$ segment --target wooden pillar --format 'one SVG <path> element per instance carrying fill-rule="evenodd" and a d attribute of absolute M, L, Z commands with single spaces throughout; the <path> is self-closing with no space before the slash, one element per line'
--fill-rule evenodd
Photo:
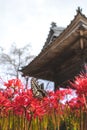
<path fill-rule="evenodd" d="M 80 54 L 81 58 L 83 65 L 82 63 L 82 68 L 84 72 L 86 71 L 85 68 L 85 62 L 86 64 L 84 51 L 85 47 L 84 44 L 84 40 L 83 36 L 84 34 L 84 30 L 82 28 L 80 31 L 80 37 L 81 35 L 80 40 L 80 45 L 81 53 Z"/>
<path fill-rule="evenodd" d="M 59 84 L 57 80 L 55 80 L 54 83 L 54 90 L 55 92 L 58 88 L 59 90 L 59 85 L 58 87 Z"/>
<path fill-rule="evenodd" d="M 83 35 L 83 30 L 80 30 L 80 37 L 81 35 L 80 42 L 80 46 L 81 50 L 84 49 L 84 42 L 82 37 Z"/>

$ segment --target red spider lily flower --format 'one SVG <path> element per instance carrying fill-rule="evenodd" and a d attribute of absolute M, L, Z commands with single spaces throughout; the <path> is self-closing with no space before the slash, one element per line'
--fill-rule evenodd
<path fill-rule="evenodd" d="M 20 115 L 24 113 L 26 111 L 27 113 L 27 109 L 29 112 L 31 104 L 31 103 L 33 99 L 31 92 L 31 89 L 29 92 L 29 90 L 25 92 L 24 91 L 20 93 L 14 98 L 13 102 L 12 106 L 13 104 L 13 109 L 16 114 L 20 114 Z"/>
<path fill-rule="evenodd" d="M 50 95 L 50 96 L 43 99 L 43 104 L 45 106 L 44 108 L 45 108 L 46 112 L 47 115 L 51 115 L 54 112 L 56 114 L 62 115 L 64 111 L 63 110 L 64 110 L 64 104 L 61 103 L 59 99 L 61 98 L 57 96 L 61 96 L 57 94 L 62 92 L 60 92 L 61 90 L 59 90 L 57 91 L 58 93 L 55 93 L 55 92 L 51 92 L 48 95 Z M 66 95 L 64 94 L 64 96 Z M 59 91 L 59 92 L 58 91 Z"/>
<path fill-rule="evenodd" d="M 61 99 L 61 101 L 66 99 L 64 98 L 68 95 L 72 95 L 73 90 L 71 89 L 64 89 L 60 90 L 57 90 L 55 94 L 56 94 L 60 101 Z"/>
<path fill-rule="evenodd" d="M 34 97 L 31 103 L 30 110 L 32 111 L 34 118 L 38 116 L 40 119 L 45 113 L 45 109 L 42 101 L 35 98 Z"/>
<path fill-rule="evenodd" d="M 60 104 L 59 100 L 60 102 L 59 98 L 60 100 L 60 95 L 59 94 L 61 93 L 59 89 L 57 92 L 50 92 L 48 93 L 49 97 L 45 97 L 43 100 L 43 103 L 45 107 L 46 112 L 48 112 L 50 114 L 54 108 L 55 112 L 56 111 L 59 109 Z"/>
<path fill-rule="evenodd" d="M 5 115 L 9 112 L 8 111 L 12 109 L 12 106 L 10 100 L 9 100 L 6 98 L 1 94 L 0 95 L 0 116 L 2 116 L 2 114 Z"/>
<path fill-rule="evenodd" d="M 30 105 L 31 101 L 30 97 L 27 95 L 20 95 L 16 97 L 13 102 L 14 108 L 17 107 L 19 107 L 26 108 Z"/>
<path fill-rule="evenodd" d="M 36 106 L 36 110 L 34 114 L 35 117 L 39 117 L 39 118 L 45 115 L 45 112 L 44 107 L 38 106 Z"/>
<path fill-rule="evenodd" d="M 24 115 L 25 113 L 25 116 L 29 121 L 32 115 L 34 118 L 38 116 L 39 118 L 43 116 L 45 112 L 45 110 L 43 104 L 41 100 L 37 100 L 39 99 L 33 97 L 33 94 L 31 94 L 32 91 L 31 90 L 29 91 L 20 93 L 19 95 L 14 98 L 13 105 L 13 110 L 15 114 L 20 115 Z"/>
<path fill-rule="evenodd" d="M 48 97 L 44 97 L 42 101 L 44 108 L 46 111 L 46 113 L 49 113 L 50 112 L 52 107 L 51 100 L 50 99 L 52 98 Z"/>
<path fill-rule="evenodd" d="M 52 108 L 55 108 L 55 110 L 58 106 L 59 101 L 57 100 L 59 99 L 57 94 L 54 92 L 50 92 L 48 93 L 49 97 L 45 97 L 43 100 L 43 103 L 48 112 L 50 112 Z"/>
<path fill-rule="evenodd" d="M 5 97 L 6 98 L 12 100 L 13 99 L 15 95 L 13 89 L 10 88 L 10 89 L 5 90 L 3 93 L 3 94 Z"/>
<path fill-rule="evenodd" d="M 77 90 L 77 94 L 80 95 L 85 94 L 86 97 L 87 95 L 87 75 L 85 74 L 77 76 L 74 82 L 75 83 L 70 83 L 73 88 Z"/>
<path fill-rule="evenodd" d="M 23 95 L 27 95 L 31 98 L 33 98 L 33 94 L 31 89 L 23 89 L 21 94 Z"/>
<path fill-rule="evenodd" d="M 9 87 L 16 89 L 23 89 L 23 85 L 21 81 L 22 80 L 16 79 L 11 79 L 13 80 L 8 80 L 7 84 L 5 81 L 4 86 L 6 86 L 7 88 L 11 88 Z"/>
<path fill-rule="evenodd" d="M 78 76 L 76 76 L 74 83 L 70 83 L 73 88 L 76 89 L 76 93 L 78 97 L 78 99 L 76 103 L 80 102 L 79 103 L 79 104 L 76 105 L 80 106 L 81 106 L 81 105 L 85 107 L 87 110 L 87 74 L 82 74 Z"/>
<path fill-rule="evenodd" d="M 69 105 L 71 109 L 78 109 L 82 108 L 83 109 L 85 105 L 84 98 L 82 97 L 77 97 L 72 99 L 68 102 L 68 106 Z"/>

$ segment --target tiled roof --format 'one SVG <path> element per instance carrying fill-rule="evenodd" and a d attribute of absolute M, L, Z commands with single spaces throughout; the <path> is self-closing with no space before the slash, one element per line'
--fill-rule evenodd
<path fill-rule="evenodd" d="M 48 36 L 45 43 L 43 47 L 43 50 L 45 48 L 57 38 L 60 34 L 61 33 L 63 32 L 64 28 L 63 27 L 59 27 L 55 24 L 57 23 L 52 22 Z"/>

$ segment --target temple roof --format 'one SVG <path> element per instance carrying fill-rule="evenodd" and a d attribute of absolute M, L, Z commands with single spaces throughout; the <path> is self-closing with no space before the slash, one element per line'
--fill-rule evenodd
<path fill-rule="evenodd" d="M 63 32 L 64 28 L 63 27 L 59 27 L 55 24 L 57 23 L 52 22 L 51 25 L 49 33 L 45 43 L 43 47 L 44 50 L 49 44 L 50 44 Z"/>
<path fill-rule="evenodd" d="M 45 45 L 39 55 L 28 65 L 21 70 L 22 71 L 24 76 L 29 76 L 36 77 L 36 78 L 48 80 L 56 82 L 59 84 L 66 81 L 67 80 L 74 78 L 74 76 L 78 75 L 82 69 L 84 62 L 87 62 L 87 20 L 86 16 L 82 14 L 81 10 L 78 9 L 76 15 L 69 25 L 64 29 L 62 29 L 61 33 L 55 33 L 58 34 L 55 40 L 54 40 L 49 44 L 45 43 Z"/>

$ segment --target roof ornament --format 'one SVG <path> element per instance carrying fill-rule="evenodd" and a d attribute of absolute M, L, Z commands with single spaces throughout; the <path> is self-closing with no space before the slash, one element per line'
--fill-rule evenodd
<path fill-rule="evenodd" d="M 51 24 L 51 28 L 53 28 L 57 26 L 55 22 L 52 22 Z"/>
<path fill-rule="evenodd" d="M 82 8 L 78 7 L 77 11 L 76 9 L 77 13 L 82 13 Z"/>

